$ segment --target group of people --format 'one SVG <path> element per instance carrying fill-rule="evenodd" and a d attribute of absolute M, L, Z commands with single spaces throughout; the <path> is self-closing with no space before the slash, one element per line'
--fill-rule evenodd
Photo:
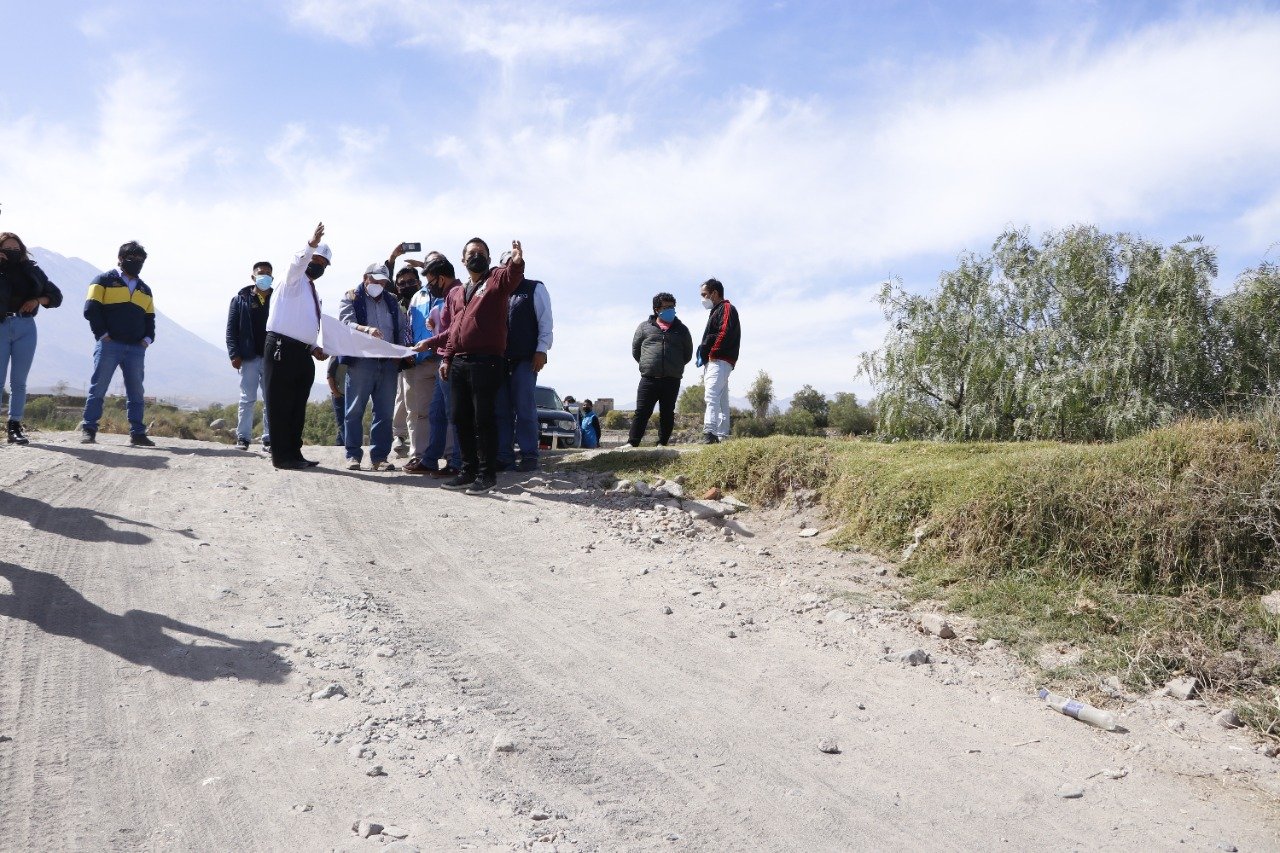
<path fill-rule="evenodd" d="M 477 237 L 466 242 L 460 259 L 468 280 L 459 280 L 453 263 L 437 250 L 395 266 L 401 256 L 421 249 L 417 244 L 398 244 L 387 259 L 368 265 L 359 284 L 342 297 L 338 320 L 345 329 L 385 346 L 337 344 L 327 375 L 340 445 L 352 470 L 363 467 L 365 410 L 373 407 L 368 457 L 373 471 L 390 471 L 393 436 L 407 439 L 405 471 L 448 478 L 443 487 L 477 493 L 492 489 L 499 470 L 533 471 L 538 469 L 540 432 L 535 395 L 536 376 L 546 366 L 553 339 L 551 301 L 545 283 L 524 277 L 525 260 L 518 240 L 495 266 L 487 242 Z M 253 440 L 254 409 L 260 390 L 264 401 L 261 442 L 276 468 L 299 470 L 319 464 L 302 455 L 304 421 L 317 361 L 331 360 L 321 346 L 324 320 L 315 284 L 333 260 L 320 223 L 278 284 L 270 261 L 253 263 L 250 282 L 231 299 L 226 326 L 227 355 L 241 378 L 236 443 L 247 451 Z M 641 375 L 629 444 L 639 446 L 655 407 L 659 408 L 658 444 L 670 442 L 681 379 L 690 359 L 704 370 L 705 408 L 703 442 L 716 444 L 730 434 L 728 380 L 738 358 L 741 330 L 736 308 L 725 298 L 722 282 L 711 278 L 701 285 L 702 306 L 710 312 L 700 345 L 695 350 L 689 330 L 676 315 L 676 298 L 665 291 L 653 297 L 652 314 L 636 328 L 631 347 Z M 93 372 L 80 427 L 83 443 L 95 443 L 107 390 L 118 367 L 123 376 L 131 445 L 154 446 L 144 426 L 143 375 L 146 349 L 155 341 L 155 311 L 151 288 L 139 277 L 148 253 L 133 240 L 119 247 L 117 267 L 93 279 L 83 308 L 95 340 Z M 35 316 L 41 307 L 57 308 L 63 295 L 35 263 L 18 235 L 6 232 L 0 238 L 0 380 L 9 374 L 10 400 L 7 430 L 9 443 L 28 444 L 22 425 L 28 376 L 36 346 Z M 586 447 L 599 443 L 600 424 L 588 400 L 577 414 Z"/>
<path fill-rule="evenodd" d="M 500 469 L 537 470 L 539 463 L 539 432 L 534 390 L 537 374 L 545 367 L 553 338 L 552 304 L 544 283 L 524 277 L 524 260 L 520 242 L 495 266 L 487 242 L 476 237 L 465 244 L 461 258 L 468 280 L 464 284 L 446 255 L 433 251 L 396 269 L 396 259 L 418 247 L 399 243 L 386 260 L 369 264 L 357 286 L 343 295 L 338 321 L 359 335 L 395 346 L 368 353 L 362 346 L 335 355 L 327 374 L 341 444 L 350 470 L 361 469 L 364 457 L 364 416 L 372 407 L 368 462 L 374 471 L 395 471 L 391 457 L 397 409 L 403 410 L 409 457 L 404 471 L 449 478 L 443 487 L 477 493 L 492 489 Z M 253 410 L 260 387 L 265 399 L 262 441 L 277 469 L 303 469 L 317 464 L 302 455 L 302 427 L 316 362 L 330 358 L 320 345 L 323 322 L 314 282 L 323 275 L 332 258 L 321 224 L 293 261 L 284 282 L 276 285 L 270 264 L 254 264 L 252 284 L 240 290 L 230 304 L 227 327 L 227 353 L 242 380 L 236 443 L 246 450 L 252 441 Z"/>

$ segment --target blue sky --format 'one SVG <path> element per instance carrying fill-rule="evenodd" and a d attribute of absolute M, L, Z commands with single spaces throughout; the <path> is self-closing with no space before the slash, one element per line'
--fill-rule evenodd
<path fill-rule="evenodd" d="M 548 282 L 558 327 L 546 378 L 564 393 L 634 399 L 630 335 L 656 291 L 672 291 L 695 335 L 705 321 L 696 286 L 710 275 L 723 280 L 744 321 L 743 356 L 732 389 L 740 397 L 757 370 L 769 370 L 782 397 L 808 382 L 825 391 L 872 391 L 856 374 L 857 354 L 880 344 L 884 323 L 871 295 L 890 274 L 923 291 L 965 250 L 982 250 L 1008 225 L 1041 231 L 1083 222 L 1171 242 L 1198 233 L 1220 249 L 1223 288 L 1280 240 L 1280 5 L 1275 3 L 795 2 L 616 3 L 372 0 L 188 3 L 6 3 L 0 96 L 0 230 L 16 230 L 30 243 L 108 267 L 120 242 L 137 238 L 151 250 L 146 274 L 162 311 L 213 342 L 220 342 L 227 301 L 259 257 L 284 265 L 320 218 L 328 224 L 335 265 L 321 283 L 328 312 L 365 267 L 401 240 L 417 240 L 456 259 L 467 237 L 523 241 L 531 275 Z"/>

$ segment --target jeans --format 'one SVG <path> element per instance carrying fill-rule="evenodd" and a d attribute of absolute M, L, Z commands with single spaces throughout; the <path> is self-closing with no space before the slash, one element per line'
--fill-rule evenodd
<path fill-rule="evenodd" d="M 249 360 L 242 360 L 240 371 L 240 396 L 238 410 L 237 439 L 250 443 L 252 438 L 254 411 L 259 389 L 263 390 L 264 409 L 263 414 L 263 429 L 262 440 L 264 444 L 270 444 L 270 432 L 269 419 L 265 404 L 265 394 L 264 359 L 260 357 Z"/>
<path fill-rule="evenodd" d="M 659 417 L 657 443 L 666 446 L 674 429 L 675 406 L 677 401 L 681 381 L 680 377 L 667 377 L 655 378 L 642 376 L 637 391 L 637 403 L 630 430 L 628 442 L 633 446 L 638 446 L 644 435 L 655 404 L 659 407 Z"/>
<path fill-rule="evenodd" d="M 705 404 L 704 433 L 713 433 L 719 438 L 728 438 L 730 434 L 730 409 L 728 385 L 729 376 L 734 366 L 721 360 L 712 360 L 704 367 L 704 398 Z"/>
<path fill-rule="evenodd" d="M 9 420 L 21 421 L 25 411 L 26 395 L 26 380 L 33 362 L 37 343 L 37 331 L 34 317 L 9 317 L 0 324 L 0 395 L 7 375 L 9 382 Z"/>
<path fill-rule="evenodd" d="M 538 374 L 533 370 L 532 359 L 508 362 L 508 375 L 499 387 L 495 401 L 496 426 L 498 439 L 497 462 L 498 467 L 511 466 L 514 462 L 514 448 L 518 444 L 522 461 L 526 463 L 538 460 L 540 434 L 534 390 Z"/>
<path fill-rule="evenodd" d="M 420 460 L 429 469 L 437 468 L 439 460 L 448 453 L 450 465 L 457 470 L 461 470 L 461 455 L 451 417 L 450 381 L 437 378 L 429 410 L 429 439 Z"/>
<path fill-rule="evenodd" d="M 84 410 L 81 429 L 96 433 L 102 415 L 105 397 L 117 367 L 122 371 L 126 395 L 126 411 L 132 435 L 144 435 L 146 431 L 143 421 L 144 407 L 143 388 L 145 347 L 142 343 L 128 344 L 110 340 L 98 340 L 94 352 L 94 366 L 89 393 Z"/>
<path fill-rule="evenodd" d="M 346 380 L 345 397 L 347 404 L 344 435 L 347 459 L 359 462 L 363 457 L 363 419 L 367 403 L 372 400 L 373 418 L 370 433 L 370 458 L 372 462 L 385 462 L 390 454 L 392 442 L 392 421 L 394 414 L 398 374 L 397 359 L 357 358 L 349 366 Z"/>
<path fill-rule="evenodd" d="M 459 355 L 452 360 L 450 373 L 451 403 L 458 441 L 461 446 L 462 474 L 469 477 L 493 478 L 496 472 L 497 433 L 494 411 L 494 401 L 505 374 L 505 359 L 494 356 L 477 356 Z"/>
<path fill-rule="evenodd" d="M 331 395 L 331 399 L 333 407 L 336 426 L 336 446 L 345 446 L 345 397 L 342 395 Z"/>

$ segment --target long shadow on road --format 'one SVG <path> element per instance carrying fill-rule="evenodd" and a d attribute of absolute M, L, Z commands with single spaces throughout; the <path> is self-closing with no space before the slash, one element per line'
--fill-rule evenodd
<path fill-rule="evenodd" d="M 287 644 L 239 639 L 182 622 L 164 615 L 134 609 L 117 615 L 89 601 L 60 578 L 52 574 L 0 561 L 0 577 L 6 578 L 13 587 L 12 594 L 0 594 L 0 617 L 24 620 L 49 634 L 72 638 L 100 648 L 138 666 L 147 666 L 171 676 L 202 682 L 229 675 L 262 683 L 281 683 L 291 667 L 275 650 Z M 193 638 L 189 643 L 169 635 L 166 630 Z"/>
<path fill-rule="evenodd" d="M 110 525 L 108 521 L 145 528 L 159 529 L 149 523 L 135 521 L 119 516 L 82 507 L 57 507 L 39 500 L 4 492 L 0 496 L 0 516 L 25 521 L 35 529 L 87 542 L 111 542 L 122 544 L 145 545 L 152 541 L 151 537 L 137 530 L 119 529 Z"/>
<path fill-rule="evenodd" d="M 144 449 L 120 452 L 91 446 L 75 445 L 41 444 L 40 449 L 72 456 L 82 461 L 106 467 L 125 467 L 146 470 L 158 470 L 169 467 L 168 457 L 156 455 Z"/>

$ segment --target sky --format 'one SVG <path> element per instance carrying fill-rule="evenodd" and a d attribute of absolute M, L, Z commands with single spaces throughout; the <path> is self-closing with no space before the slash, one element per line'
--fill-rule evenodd
<path fill-rule="evenodd" d="M 545 282 L 554 301 L 555 339 L 543 379 L 564 394 L 634 400 L 637 376 L 630 339 L 658 291 L 672 292 L 696 339 L 706 322 L 697 287 L 710 276 L 721 280 L 743 323 L 742 353 L 730 390 L 741 397 L 758 371 L 768 371 L 783 399 L 807 383 L 824 392 L 875 392 L 858 370 L 858 355 L 882 343 L 886 325 L 874 295 L 890 276 L 923 293 L 966 251 L 985 251 L 1006 227 L 1041 233 L 1083 222 L 1170 243 L 1198 233 L 1219 250 L 1223 291 L 1241 271 L 1280 252 L 1280 2 L 966 2 L 573 2 L 569 0 L 327 0 L 44 2 L 0 1 L 6 45 L 0 61 L 0 225 L 29 243 L 110 268 L 120 243 L 137 238 L 151 253 L 142 277 L 154 288 L 158 310 L 221 346 L 228 302 L 260 258 L 283 268 L 323 220 L 335 262 L 319 284 L 328 314 L 365 269 L 402 241 L 419 241 L 458 262 L 466 239 L 481 235 L 498 253 L 514 239 L 522 240 L 529 276 Z M 88 283 L 60 282 L 71 294 Z"/>

